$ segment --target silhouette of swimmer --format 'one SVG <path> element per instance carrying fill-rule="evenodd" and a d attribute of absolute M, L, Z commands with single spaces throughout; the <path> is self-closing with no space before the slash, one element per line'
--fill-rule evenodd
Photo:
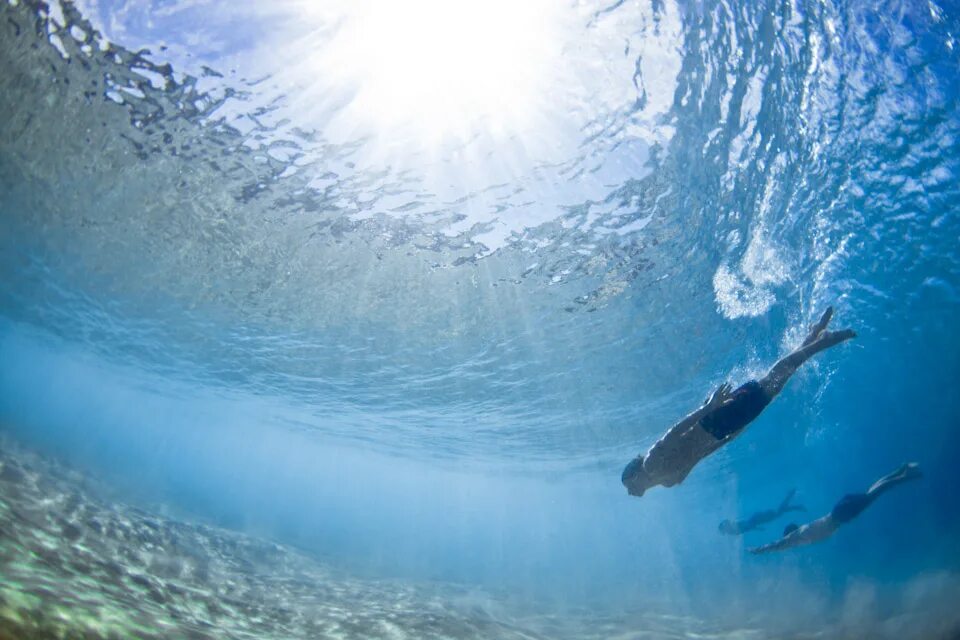
<path fill-rule="evenodd" d="M 757 529 L 761 529 L 763 525 L 775 520 L 785 513 L 792 511 L 806 511 L 806 508 L 801 505 L 792 505 L 791 501 L 796 493 L 796 489 L 791 489 L 781 503 L 777 509 L 760 511 L 752 515 L 747 519 L 738 521 L 724 520 L 719 525 L 720 532 L 731 535 L 741 535 L 747 532 Z"/>
<path fill-rule="evenodd" d="M 802 526 L 791 524 L 784 529 L 783 536 L 777 541 L 748 550 L 754 554 L 762 554 L 820 542 L 834 534 L 841 525 L 851 521 L 866 509 L 882 493 L 901 483 L 921 478 L 922 474 L 917 463 L 906 463 L 893 472 L 879 479 L 864 493 L 845 495 L 835 506 L 829 514 Z"/>
<path fill-rule="evenodd" d="M 832 306 L 826 310 L 818 322 L 814 324 L 800 348 L 777 362 L 765 377 L 759 381 L 750 381 L 733 391 L 728 383 L 722 384 L 702 406 L 675 425 L 643 455 L 638 456 L 624 468 L 621 480 L 630 495 L 641 497 L 648 488 L 658 485 L 669 487 L 681 483 L 698 462 L 735 438 L 752 421 L 759 415 L 801 365 L 814 355 L 856 336 L 852 330 L 828 331 L 827 326 L 833 314 Z"/>

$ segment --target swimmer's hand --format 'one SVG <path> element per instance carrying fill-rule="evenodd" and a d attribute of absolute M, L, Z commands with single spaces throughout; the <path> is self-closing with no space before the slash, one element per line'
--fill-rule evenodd
<path fill-rule="evenodd" d="M 719 386 L 709 399 L 705 403 L 705 409 L 711 411 L 723 406 L 731 400 L 732 386 L 726 382 Z"/>

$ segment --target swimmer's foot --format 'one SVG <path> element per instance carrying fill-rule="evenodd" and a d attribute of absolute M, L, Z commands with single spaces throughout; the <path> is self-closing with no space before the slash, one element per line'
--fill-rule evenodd
<path fill-rule="evenodd" d="M 819 320 L 810 327 L 810 331 L 801 346 L 806 346 L 818 340 L 825 331 L 832 317 L 834 311 L 832 305 L 825 310 L 825 311 Z"/>
<path fill-rule="evenodd" d="M 855 337 L 856 333 L 850 329 L 845 329 L 837 331 L 822 331 L 814 341 L 807 346 L 816 345 L 819 351 L 830 348 Z"/>
<path fill-rule="evenodd" d="M 915 462 L 912 462 L 903 464 L 895 473 L 895 477 L 905 479 L 903 480 L 914 479 L 918 479 L 923 477 L 923 474 L 919 467 L 919 464 Z"/>

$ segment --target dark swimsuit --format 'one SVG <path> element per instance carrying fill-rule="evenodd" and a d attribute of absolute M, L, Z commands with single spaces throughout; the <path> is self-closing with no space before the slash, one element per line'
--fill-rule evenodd
<path fill-rule="evenodd" d="M 736 433 L 756 418 L 769 403 L 770 399 L 757 381 L 749 381 L 734 391 L 729 402 L 705 416 L 699 421 L 702 428 L 718 440 L 722 440 Z M 622 472 L 621 481 L 625 484 L 641 470 L 645 457 L 641 455 L 630 462 Z"/>
<path fill-rule="evenodd" d="M 866 494 L 861 493 L 859 494 L 849 494 L 844 496 L 836 505 L 831 512 L 831 517 L 836 523 L 841 524 L 848 522 L 860 514 L 865 508 L 871 504 L 872 498 Z"/>
<path fill-rule="evenodd" d="M 771 401 L 758 381 L 751 380 L 735 390 L 730 401 L 702 418 L 700 421 L 701 427 L 720 441 L 736 433 L 756 418 Z"/>

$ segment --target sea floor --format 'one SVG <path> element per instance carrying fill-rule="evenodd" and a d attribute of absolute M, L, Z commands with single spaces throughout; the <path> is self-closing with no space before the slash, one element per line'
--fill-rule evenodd
<path fill-rule="evenodd" d="M 617 616 L 510 613 L 509 599 L 458 585 L 355 578 L 299 551 L 245 534 L 164 516 L 112 499 L 110 490 L 84 474 L 5 439 L 0 439 L 0 640 L 47 638 L 79 639 L 176 638 L 190 639 L 443 638 L 605 638 L 614 639 L 839 637 L 828 633 L 794 636 L 745 628 L 717 628 L 689 617 L 647 613 Z"/>
<path fill-rule="evenodd" d="M 449 603 L 414 585 L 347 579 L 304 555 L 280 545 L 214 527 L 178 521 L 94 497 L 89 478 L 43 458 L 5 447 L 0 452 L 0 595 L 0 638 L 359 638 L 535 637 L 483 616 L 451 610 Z"/>

